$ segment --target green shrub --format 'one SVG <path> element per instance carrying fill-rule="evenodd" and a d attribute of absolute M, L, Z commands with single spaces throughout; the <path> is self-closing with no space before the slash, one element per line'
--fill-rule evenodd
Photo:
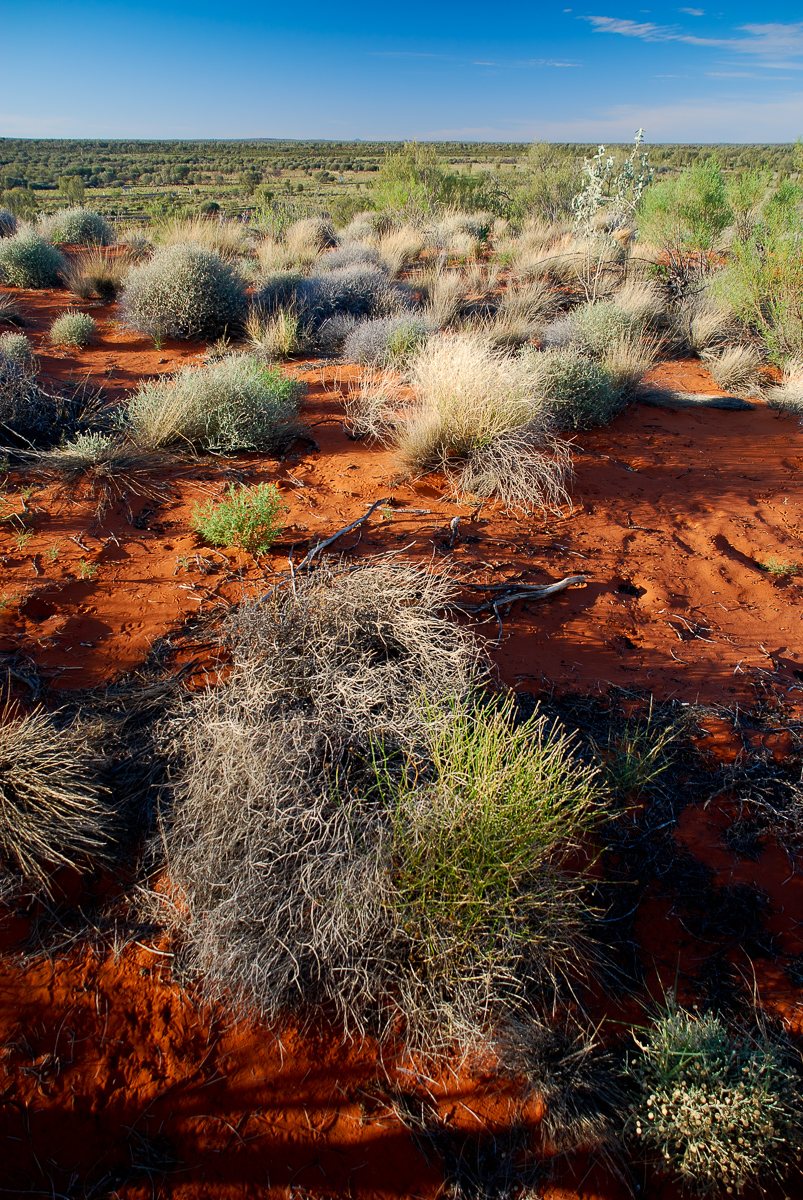
<path fill-rule="evenodd" d="M 31 375 L 35 374 L 36 368 L 36 358 L 32 344 L 25 334 L 12 332 L 6 332 L 0 336 L 0 352 L 19 366 L 26 374 Z"/>
<path fill-rule="evenodd" d="M 528 347 L 521 353 L 529 362 L 537 382 L 537 387 L 558 427 L 567 430 L 589 428 L 610 423 L 624 407 L 622 392 L 603 365 L 576 348 L 570 346 L 566 348 L 548 349 L 540 352 Z"/>
<path fill-rule="evenodd" d="M 58 250 L 42 238 L 31 227 L 25 227 L 13 236 L 0 240 L 0 280 L 6 285 L 29 289 L 53 288 L 59 286 L 66 268 L 66 262 Z"/>
<path fill-rule="evenodd" d="M 59 316 L 51 325 L 48 336 L 51 343 L 80 349 L 88 344 L 96 331 L 96 323 L 90 315 L 76 310 L 68 310 Z"/>
<path fill-rule="evenodd" d="M 108 246 L 114 243 L 116 239 L 114 228 L 103 216 L 95 211 L 76 206 L 61 210 L 39 220 L 38 227 L 41 234 L 51 242 L 64 244 Z"/>
<path fill-rule="evenodd" d="M 346 358 L 364 364 L 383 366 L 406 361 L 426 339 L 428 331 L 423 322 L 411 316 L 381 318 L 359 322 L 346 339 L 343 353 Z"/>
<path fill-rule="evenodd" d="M 640 1089 L 629 1127 L 646 1150 L 656 1153 L 662 1166 L 697 1193 L 721 1194 L 721 1189 L 741 1191 L 746 1185 L 783 1177 L 785 1166 L 795 1158 L 800 1144 L 801 1125 L 797 1092 L 798 1084 L 782 1046 L 761 1033 L 742 1030 L 730 1035 L 719 1015 L 691 1015 L 670 1003 L 665 1013 L 637 1037 L 638 1050 L 629 1067 Z"/>
<path fill-rule="evenodd" d="M 274 484 L 263 484 L 252 488 L 231 486 L 227 498 L 217 503 L 209 502 L 205 505 L 196 507 L 191 524 L 210 544 L 220 546 L 238 546 L 255 555 L 265 553 L 283 530 L 280 514 L 284 511 L 281 495 Z"/>
<path fill-rule="evenodd" d="M 640 206 L 638 220 L 640 237 L 676 254 L 711 250 L 722 232 L 731 221 L 733 215 L 728 202 L 726 185 L 719 165 L 714 159 L 688 167 L 677 176 L 651 184 L 644 193 Z"/>
<path fill-rule="evenodd" d="M 211 340 L 241 328 L 247 308 L 246 283 L 234 263 L 224 260 L 217 252 L 189 243 L 161 246 L 150 260 L 134 267 L 128 277 L 121 301 L 122 314 L 130 327 L 148 336 Z"/>
<path fill-rule="evenodd" d="M 130 437 L 139 444 L 152 449 L 185 444 L 225 453 L 247 450 L 278 450 L 297 427 L 298 408 L 305 389 L 303 385 L 284 375 L 278 367 L 268 367 L 255 356 L 230 355 L 204 368 L 184 368 L 175 378 L 144 382 L 128 406 L 125 424 Z"/>

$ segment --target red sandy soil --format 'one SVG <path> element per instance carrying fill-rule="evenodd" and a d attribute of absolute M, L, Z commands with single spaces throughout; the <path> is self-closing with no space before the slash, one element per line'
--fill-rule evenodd
<path fill-rule="evenodd" d="M 318 448 L 301 440 L 284 463 L 253 454 L 232 460 L 186 459 L 162 474 L 163 494 L 111 505 L 101 518 L 81 488 L 64 497 L 49 483 L 24 496 L 10 481 L 0 499 L 6 515 L 30 510 L 34 535 L 20 547 L 8 522 L 0 524 L 0 651 L 16 671 L 8 685 L 18 691 L 33 668 L 56 694 L 99 685 L 141 668 L 153 645 L 187 621 L 258 593 L 273 573 L 386 498 L 362 530 L 342 538 L 332 549 L 357 554 L 395 551 L 474 583 L 547 582 L 582 573 L 587 581 L 542 603 L 516 604 L 504 619 L 500 644 L 495 619 L 479 625 L 503 680 L 521 692 L 606 692 L 613 686 L 696 704 L 748 707 L 769 688 L 780 706 L 777 730 L 739 736 L 728 718 L 712 716 L 699 746 L 723 762 L 759 748 L 781 759 L 791 751 L 803 681 L 803 583 L 777 581 L 759 566 L 770 557 L 800 561 L 803 443 L 797 421 L 758 405 L 752 412 L 632 407 L 610 426 L 575 438 L 573 504 L 559 515 L 518 517 L 489 502 L 478 511 L 456 500 L 442 478 L 398 482 L 392 452 L 348 437 L 341 397 L 357 368 L 300 362 L 287 368 L 310 386 L 304 413 Z M 415 1064 L 390 1063 L 381 1088 L 375 1046 L 346 1047 L 327 1029 L 276 1032 L 198 1007 L 170 976 L 169 948 L 146 940 L 113 957 L 80 948 L 55 961 L 35 957 L 18 966 L 12 950 L 27 921 L 9 918 L 6 955 L 0 959 L 0 1195 L 240 1198 L 291 1196 L 433 1197 L 443 1190 L 444 1165 L 437 1152 L 418 1143 L 392 1106 Z M 168 342 L 161 351 L 115 324 L 113 307 L 91 309 L 100 327 L 97 343 L 79 352 L 48 348 L 43 335 L 57 314 L 75 303 L 64 292 L 17 293 L 47 381 L 81 380 L 119 399 L 140 380 L 200 360 L 202 347 Z M 720 834 L 734 816 L 729 798 L 684 810 L 675 837 L 714 870 L 716 886 L 753 882 L 769 895 L 769 926 L 787 956 L 803 952 L 803 885 L 780 848 L 769 842 L 756 862 L 726 850 Z M 220 495 L 231 480 L 277 482 L 289 509 L 285 534 L 266 559 L 208 548 L 189 527 L 194 504 Z M 519 1117 L 539 1144 L 539 1105 L 477 1070 L 458 1069 L 426 1084 L 455 1137 L 488 1139 Z M 711 949 L 695 947 L 663 898 L 647 895 L 637 914 L 638 937 L 664 988 L 681 960 L 691 970 Z M 616 1175 L 578 1155 L 558 1159 L 543 1196 L 617 1199 L 628 1191 Z M 773 962 L 756 963 L 755 987 L 763 1005 L 803 1034 L 803 995 Z M 697 360 L 661 364 L 651 378 L 679 390 L 710 393 L 719 390 Z M 639 1195 L 671 1198 L 675 1189 L 650 1174 Z M 448 550 L 450 521 L 461 517 L 456 544 Z"/>

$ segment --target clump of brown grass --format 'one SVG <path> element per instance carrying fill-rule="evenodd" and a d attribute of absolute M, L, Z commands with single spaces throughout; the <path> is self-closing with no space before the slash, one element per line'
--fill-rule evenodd
<path fill-rule="evenodd" d="M 276 311 L 269 312 L 257 307 L 251 308 L 245 326 L 246 333 L 251 346 L 271 359 L 286 358 L 301 351 L 305 345 L 299 317 L 293 306 L 280 308 Z"/>
<path fill-rule="evenodd" d="M 253 245 L 248 228 L 239 222 L 211 219 L 199 215 L 194 217 L 180 217 L 168 218 L 156 225 L 155 232 L 157 240 L 164 245 L 181 245 L 192 243 L 208 250 L 216 251 L 221 257 L 231 259 L 246 255 L 252 251 Z"/>
<path fill-rule="evenodd" d="M 793 359 L 785 363 L 781 382 L 767 390 L 766 397 L 768 405 L 773 408 L 791 412 L 803 413 L 803 361 Z"/>
<path fill-rule="evenodd" d="M 631 395 L 645 374 L 655 365 L 660 351 L 659 340 L 642 337 L 636 330 L 622 332 L 602 353 L 601 361 L 604 368 L 619 394 L 624 397 Z"/>
<path fill-rule="evenodd" d="M 513 280 L 508 284 L 497 309 L 487 328 L 488 336 L 497 346 L 517 346 L 530 339 L 536 334 L 544 320 L 549 319 L 557 310 L 558 300 L 554 290 L 543 280 L 536 279 L 516 286 Z"/>
<path fill-rule="evenodd" d="M 404 225 L 392 230 L 378 239 L 377 248 L 380 259 L 386 266 L 392 277 L 396 277 L 404 270 L 412 266 L 420 256 L 424 248 L 424 242 L 419 231 L 408 225 Z"/>
<path fill-rule="evenodd" d="M 39 709 L 23 717 L 7 709 L 0 724 L 0 858 L 3 870 L 14 878 L 47 893 L 51 891 L 50 871 L 67 865 L 78 870 L 92 870 L 108 859 L 115 832 L 115 821 L 98 778 L 96 758 L 80 727 L 75 725 L 59 728 L 53 716 Z"/>
<path fill-rule="evenodd" d="M 419 291 L 423 302 L 423 320 L 429 325 L 435 328 L 444 329 L 453 324 L 463 311 L 467 299 L 468 289 L 466 279 L 459 271 L 449 271 L 441 262 L 416 273 L 409 281 L 411 287 Z"/>

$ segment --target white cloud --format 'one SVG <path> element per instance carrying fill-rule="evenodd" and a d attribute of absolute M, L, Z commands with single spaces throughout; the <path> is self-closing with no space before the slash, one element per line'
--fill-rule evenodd
<path fill-rule="evenodd" d="M 701 17 L 705 15 L 705 11 L 701 9 L 691 8 L 681 8 L 677 11 L 693 16 L 697 17 Z"/>
<path fill-rule="evenodd" d="M 787 67 L 803 65 L 790 62 L 790 57 L 803 56 L 803 22 L 788 24 L 773 23 L 767 24 L 748 24 L 737 27 L 749 37 L 733 38 L 707 38 L 689 34 L 671 26 L 663 26 L 650 22 L 640 22 L 612 17 L 592 15 L 581 17 L 591 24 L 596 32 L 615 34 L 655 43 L 674 41 L 698 46 L 729 50 L 736 53 L 752 55 L 765 60 L 764 65 L 775 67 Z"/>

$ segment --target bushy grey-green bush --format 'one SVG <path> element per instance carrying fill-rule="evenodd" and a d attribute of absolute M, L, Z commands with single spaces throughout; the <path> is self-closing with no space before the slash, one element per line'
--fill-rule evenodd
<path fill-rule="evenodd" d="M 96 331 L 96 323 L 90 315 L 76 310 L 68 310 L 53 321 L 48 334 L 49 341 L 54 344 L 67 346 L 73 348 L 81 348 L 88 344 Z"/>
<path fill-rule="evenodd" d="M 576 348 L 569 347 L 539 351 L 527 347 L 523 352 L 533 368 L 538 392 L 543 396 L 557 426 L 562 429 L 581 429 L 609 423 L 625 407 L 622 395 L 609 374 L 601 364 Z"/>
<path fill-rule="evenodd" d="M 0 238 L 11 237 L 17 232 L 18 224 L 17 218 L 12 212 L 5 208 L 0 208 Z"/>
<path fill-rule="evenodd" d="M 27 446 L 38 443 L 53 432 L 57 411 L 52 399 L 39 387 L 30 371 L 9 355 L 0 347 L 0 443 Z"/>
<path fill-rule="evenodd" d="M 340 246 L 327 252 L 316 262 L 317 272 L 367 266 L 384 270 L 379 255 L 374 248 L 358 242 L 346 242 Z"/>
<path fill-rule="evenodd" d="M 720 1016 L 691 1014 L 672 1005 L 637 1039 L 638 1050 L 630 1064 L 639 1089 L 630 1123 L 631 1133 L 677 1180 L 699 1193 L 741 1192 L 747 1184 L 762 1184 L 773 1177 L 782 1179 L 786 1167 L 797 1155 L 803 1130 L 798 1095 L 799 1079 L 791 1070 L 787 1052 L 764 1032 L 741 1030 L 730 1034 Z"/>
<path fill-rule="evenodd" d="M 155 338 L 168 337 L 203 340 L 215 338 L 241 328 L 247 309 L 246 283 L 235 264 L 222 258 L 218 253 L 190 243 L 161 246 L 151 259 L 133 268 L 128 277 L 121 301 L 123 316 L 128 325 L 139 332 Z"/>
<path fill-rule="evenodd" d="M 303 385 L 283 374 L 278 367 L 269 367 L 256 356 L 230 355 L 204 368 L 187 368 L 171 379 L 143 382 L 129 404 L 124 425 L 131 439 L 148 449 L 192 444 L 216 452 L 231 453 L 244 450 L 278 450 L 297 426 L 298 408 L 305 389 Z"/>
<path fill-rule="evenodd" d="M 300 283 L 297 289 L 297 303 L 301 319 L 315 329 L 337 313 L 344 313 L 356 318 L 384 316 L 412 305 L 412 299 L 406 289 L 391 281 L 385 271 L 370 265 L 357 264 L 338 268 L 311 276 Z"/>
<path fill-rule="evenodd" d="M 380 366 L 401 362 L 417 349 L 428 333 L 426 324 L 409 314 L 363 321 L 356 325 L 345 340 L 344 349 L 345 357 L 360 363 Z"/>
<path fill-rule="evenodd" d="M 41 219 L 38 224 L 40 233 L 51 242 L 63 244 L 82 245 L 98 245 L 105 246 L 113 244 L 116 239 L 115 230 L 108 220 L 98 212 L 78 206 L 61 210 Z"/>
<path fill-rule="evenodd" d="M 279 309 L 294 306 L 296 298 L 296 292 L 304 277 L 296 272 L 287 271 L 270 274 L 261 281 L 255 290 L 253 301 L 254 308 L 267 313 L 272 313 Z"/>
<path fill-rule="evenodd" d="M 542 331 L 541 338 L 546 346 L 562 346 L 573 345 L 583 349 L 594 355 L 602 355 L 611 343 L 638 330 L 642 324 L 635 316 L 620 309 L 614 301 L 600 301 L 584 304 L 558 319 Z"/>
<path fill-rule="evenodd" d="M 17 332 L 7 332 L 0 335 L 0 352 L 12 360 L 24 371 L 30 375 L 35 374 L 36 366 L 36 360 L 33 345 L 25 334 Z"/>
<path fill-rule="evenodd" d="M 6 285 L 28 289 L 39 289 L 57 287 L 61 283 L 66 267 L 64 258 L 55 247 L 38 235 L 32 227 L 23 227 L 14 235 L 0 240 L 0 281 Z"/>

